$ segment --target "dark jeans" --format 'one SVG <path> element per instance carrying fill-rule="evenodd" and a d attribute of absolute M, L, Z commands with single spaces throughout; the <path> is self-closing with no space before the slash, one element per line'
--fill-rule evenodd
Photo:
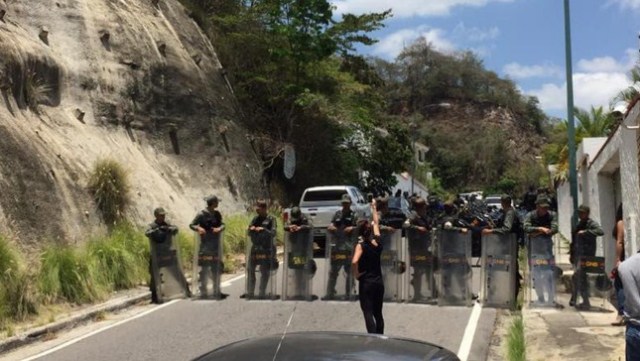
<path fill-rule="evenodd" d="M 247 265 L 248 271 L 248 277 L 247 288 L 246 292 L 248 297 L 254 297 L 255 288 L 256 280 L 256 268 L 259 267 L 259 271 L 261 275 L 260 279 L 259 290 L 259 297 L 265 297 L 268 284 L 270 276 L 271 265 L 266 262 L 258 262 L 254 260 L 250 260 Z"/>
<path fill-rule="evenodd" d="M 152 261 L 150 257 L 149 261 L 149 265 L 148 268 L 150 275 L 150 281 L 149 286 L 151 293 L 151 297 L 152 303 L 156 303 L 155 304 L 159 303 L 157 292 L 155 276 L 153 270 Z"/>
<path fill-rule="evenodd" d="M 622 316 L 623 315 L 624 307 L 625 297 L 623 289 L 622 282 L 617 274 L 614 280 L 614 286 L 616 295 L 617 303 L 617 307 L 618 315 Z"/>
<path fill-rule="evenodd" d="M 635 361 L 640 360 L 640 327 L 629 323 L 626 327 L 625 342 L 626 340 L 625 354 L 626 352 L 626 361 Z"/>
<path fill-rule="evenodd" d="M 360 304 L 364 317 L 367 330 L 368 333 L 383 334 L 384 332 L 384 321 L 382 311 L 384 292 L 384 285 L 381 283 L 366 282 L 368 281 L 364 280 L 359 283 L 359 298 Z"/>
<path fill-rule="evenodd" d="M 343 263 L 338 262 L 331 264 L 327 286 L 326 295 L 332 297 L 336 295 L 336 287 L 337 281 L 341 267 L 344 270 L 346 276 L 345 293 L 346 296 L 350 296 L 352 292 L 351 291 L 351 287 L 353 282 L 351 280 L 351 263 L 349 262 Z"/>

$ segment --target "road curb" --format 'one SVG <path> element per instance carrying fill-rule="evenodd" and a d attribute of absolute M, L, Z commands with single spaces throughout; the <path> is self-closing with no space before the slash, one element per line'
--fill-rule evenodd
<path fill-rule="evenodd" d="M 0 354 L 25 346 L 38 341 L 44 337 L 60 331 L 74 328 L 87 323 L 95 318 L 100 314 L 107 312 L 113 312 L 127 308 L 144 301 L 150 300 L 151 296 L 151 292 L 147 291 L 136 295 L 130 296 L 124 296 L 89 308 L 59 321 L 54 322 L 44 326 L 34 328 L 5 340 L 0 341 Z"/>

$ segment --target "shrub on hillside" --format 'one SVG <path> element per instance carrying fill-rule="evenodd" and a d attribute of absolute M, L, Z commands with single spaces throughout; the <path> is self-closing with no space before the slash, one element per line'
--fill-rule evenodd
<path fill-rule="evenodd" d="M 97 162 L 90 177 L 88 186 L 96 204 L 98 209 L 102 215 L 103 219 L 107 225 L 112 226 L 124 220 L 124 213 L 130 203 L 130 187 L 128 182 L 127 173 L 123 167 L 117 161 L 110 159 L 102 159 Z"/>

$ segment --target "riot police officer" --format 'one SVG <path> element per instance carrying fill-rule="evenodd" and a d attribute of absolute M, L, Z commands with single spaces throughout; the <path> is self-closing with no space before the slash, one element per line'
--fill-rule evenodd
<path fill-rule="evenodd" d="M 284 227 L 285 232 L 288 232 L 288 244 L 285 245 L 288 259 L 288 265 L 289 269 L 285 272 L 293 272 L 293 280 L 294 290 L 293 299 L 302 299 L 306 298 L 306 294 L 312 290 L 308 289 L 309 284 L 305 278 L 313 275 L 315 263 L 312 258 L 312 238 L 302 232 L 308 232 L 313 228 L 298 206 L 291 208 L 290 218 Z"/>
<path fill-rule="evenodd" d="M 588 309 L 591 307 L 589 299 L 589 286 L 586 272 L 580 269 L 579 265 L 580 257 L 594 257 L 596 254 L 596 237 L 605 235 L 603 230 L 599 224 L 589 217 L 590 213 L 590 207 L 581 204 L 578 208 L 578 215 L 579 221 L 572 233 L 573 237 L 570 247 L 570 259 L 575 271 L 572 277 L 573 288 L 572 289 L 572 295 L 570 301 L 570 306 L 575 306 L 580 309 Z M 576 306 L 577 293 L 580 292 L 582 303 Z"/>
<path fill-rule="evenodd" d="M 423 198 L 419 197 L 414 201 L 415 209 L 407 222 L 407 231 L 409 254 L 413 271 L 413 276 L 411 283 L 414 289 L 414 302 L 424 298 L 422 294 L 423 277 L 428 277 L 428 284 L 433 284 L 432 280 L 433 276 L 432 272 L 427 272 L 428 268 L 425 262 L 416 262 L 417 258 L 427 255 L 431 255 L 431 262 L 433 262 L 433 256 L 430 249 L 432 241 L 431 232 L 435 225 L 436 220 L 430 217 L 427 211 L 427 204 Z"/>
<path fill-rule="evenodd" d="M 335 245 L 330 245 L 335 251 L 346 251 L 351 255 L 356 242 L 356 236 L 355 232 L 358 219 L 357 215 L 351 208 L 351 199 L 349 195 L 344 193 L 341 200 L 342 210 L 337 210 L 332 219 L 331 224 L 327 227 L 327 231 L 336 234 L 336 238 L 338 232 L 343 232 L 344 239 L 338 240 Z M 350 262 L 351 256 L 344 260 L 335 260 L 331 259 L 331 263 L 327 286 L 326 295 L 323 299 L 331 299 L 335 297 L 336 289 L 335 289 L 340 269 L 344 269 L 345 275 L 347 280 L 346 285 L 346 295 L 350 295 L 353 281 L 351 274 L 351 264 Z"/>
<path fill-rule="evenodd" d="M 538 256 L 549 259 L 554 257 L 553 250 L 553 241 L 551 237 L 558 232 L 558 221 L 557 214 L 549 210 L 550 203 L 547 198 L 542 196 L 536 199 L 536 209 L 528 213 L 523 224 L 524 231 L 529 237 L 529 253 L 534 248 L 541 251 Z M 551 296 L 553 277 L 553 273 L 541 275 L 535 278 L 535 288 L 538 298 L 538 302 L 543 303 L 547 302 L 544 295 L 545 291 Z M 532 245 L 531 242 L 545 242 L 542 244 Z M 546 236 L 544 237 L 535 237 L 537 236 Z"/>
<path fill-rule="evenodd" d="M 204 266 L 200 266 L 199 279 L 200 295 L 203 296 L 207 294 L 206 286 L 210 275 L 215 280 L 219 280 L 220 276 L 223 271 L 221 256 L 220 251 L 223 247 L 219 243 L 220 237 L 220 233 L 223 232 L 225 227 L 221 213 L 217 209 L 219 202 L 218 196 L 212 195 L 205 198 L 207 208 L 200 211 L 189 225 L 190 229 L 197 232 L 200 238 L 198 249 L 198 254 L 210 253 L 219 255 L 216 262 Z M 221 294 L 222 299 L 229 295 Z"/>
<path fill-rule="evenodd" d="M 248 274 L 247 291 L 244 297 L 253 299 L 256 280 L 255 269 L 259 266 L 261 275 L 259 287 L 259 298 L 265 298 L 267 286 L 269 282 L 270 272 L 277 267 L 276 250 L 273 240 L 276 233 L 277 224 L 275 218 L 269 215 L 267 209 L 267 204 L 265 200 L 258 200 L 256 204 L 256 215 L 251 222 L 248 228 L 251 243 L 251 247 L 247 263 Z M 263 258 L 258 259 L 258 255 Z"/>
<path fill-rule="evenodd" d="M 522 229 L 521 221 L 512 205 L 512 198 L 508 195 L 502 195 L 501 198 L 502 211 L 500 219 L 497 222 L 495 228 L 484 228 L 482 231 L 482 235 L 495 234 L 505 234 L 512 233 L 516 234 L 516 240 L 519 236 Z M 519 270 L 519 262 L 516 256 L 515 261 L 516 276 L 515 281 L 515 297 L 517 298 L 521 285 L 522 276 Z M 516 241 L 516 254 L 518 254 L 519 242 Z"/>
<path fill-rule="evenodd" d="M 145 234 L 153 244 L 153 248 L 160 250 L 168 250 L 172 248 L 171 239 L 169 236 L 174 236 L 178 233 L 178 229 L 176 226 L 169 224 L 166 220 L 166 213 L 164 209 L 160 207 L 154 210 L 155 219 L 148 227 Z M 157 291 L 157 282 L 160 281 L 155 279 L 155 273 L 153 270 L 153 262 L 150 257 L 149 264 L 149 271 L 151 275 L 150 288 L 153 303 L 161 303 Z M 190 297 L 189 289 L 184 275 L 181 270 L 172 268 L 173 271 L 180 273 L 173 276 L 180 281 L 187 291 L 187 296 Z"/>

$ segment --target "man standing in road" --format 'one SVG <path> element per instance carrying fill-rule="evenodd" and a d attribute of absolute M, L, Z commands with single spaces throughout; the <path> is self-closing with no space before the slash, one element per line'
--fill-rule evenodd
<path fill-rule="evenodd" d="M 433 264 L 433 255 L 431 251 L 432 237 L 431 232 L 435 224 L 435 219 L 430 218 L 427 212 L 427 204 L 423 198 L 418 197 L 415 201 L 415 209 L 407 223 L 407 237 L 410 263 L 413 270 L 413 277 L 410 282 L 414 290 L 412 302 L 426 302 L 435 297 L 432 268 Z M 428 287 L 431 293 L 430 298 L 422 294 L 423 290 L 423 284 Z M 426 277 L 426 281 L 422 280 Z"/>
<path fill-rule="evenodd" d="M 253 298 L 256 281 L 256 267 L 259 267 L 261 276 L 259 288 L 259 294 L 258 298 L 264 298 L 267 296 L 266 291 L 269 281 L 270 272 L 276 269 L 277 265 L 276 252 L 274 240 L 276 232 L 277 224 L 275 218 L 268 214 L 267 203 L 265 200 L 258 200 L 256 204 L 256 211 L 257 215 L 251 222 L 248 229 L 251 243 L 251 248 L 248 255 L 247 266 L 248 276 L 247 283 L 246 298 Z M 275 297 L 275 294 L 270 296 Z"/>
<path fill-rule="evenodd" d="M 624 316 L 626 323 L 626 331 L 625 335 L 626 347 L 626 361 L 635 361 L 640 359 L 640 253 L 636 253 L 621 263 L 618 268 L 618 276 L 622 282 L 624 295 L 625 295 Z"/>
<path fill-rule="evenodd" d="M 578 213 L 579 221 L 576 227 L 572 233 L 572 241 L 570 247 L 570 261 L 574 268 L 574 274 L 572 277 L 573 288 L 570 302 L 570 306 L 575 306 L 580 309 L 590 309 L 589 294 L 589 285 L 586 272 L 580 268 L 580 257 L 594 257 L 596 253 L 596 238 L 605 235 L 600 225 L 589 217 L 590 213 L 590 207 L 581 204 L 578 208 Z M 576 306 L 577 293 L 580 292 L 582 303 Z"/>
<path fill-rule="evenodd" d="M 207 208 L 200 211 L 189 225 L 190 229 L 197 232 L 200 238 L 198 249 L 198 255 L 209 254 L 215 254 L 217 259 L 214 263 L 200 266 L 199 278 L 200 296 L 207 297 L 207 286 L 210 275 L 214 281 L 219 280 L 222 272 L 222 259 L 220 240 L 220 234 L 225 228 L 221 214 L 217 209 L 219 204 L 219 200 L 217 196 L 213 195 L 205 198 Z M 219 285 L 214 285 L 214 290 L 218 289 Z M 221 294 L 222 298 L 228 295 Z"/>
<path fill-rule="evenodd" d="M 160 253 L 166 253 L 172 249 L 172 241 L 171 237 L 176 235 L 179 229 L 175 226 L 170 224 L 166 221 L 166 213 L 164 209 L 159 207 L 154 210 L 154 214 L 155 220 L 149 224 L 148 228 L 145 233 L 152 244 L 152 251 L 155 250 Z M 153 268 L 153 254 L 149 261 L 149 271 L 151 275 L 150 288 L 152 300 L 153 303 L 161 303 L 161 297 L 158 297 L 158 291 L 157 287 L 160 280 L 156 280 L 156 273 Z M 176 279 L 180 281 L 187 291 L 187 297 L 190 297 L 189 288 L 187 284 L 186 279 L 180 270 L 178 270 L 179 274 L 175 274 Z"/>
<path fill-rule="evenodd" d="M 516 236 L 516 255 L 518 254 L 519 242 L 518 244 L 517 239 L 522 228 L 521 222 L 515 210 L 512 206 L 512 198 L 508 195 L 503 195 L 501 198 L 502 212 L 500 220 L 497 223 L 496 228 L 486 228 L 482 230 L 482 235 L 497 234 L 501 235 L 510 233 L 514 233 Z M 518 257 L 516 257 L 515 262 L 516 274 L 515 283 L 515 294 L 516 300 L 520 289 L 520 285 L 522 278 L 519 269 Z"/>
<path fill-rule="evenodd" d="M 292 299 L 304 299 L 313 291 L 309 289 L 310 282 L 306 282 L 307 277 L 312 277 L 314 271 L 312 253 L 312 241 L 310 232 L 313 228 L 306 217 L 302 213 L 300 208 L 296 206 L 291 209 L 290 216 L 290 220 L 285 224 L 284 228 L 288 241 L 285 245 L 285 254 L 287 258 L 289 269 L 285 270 L 285 277 L 288 277 L 287 272 L 293 272 L 293 288 L 290 292 L 295 293 Z M 284 294 L 285 297 L 291 296 Z"/>
<path fill-rule="evenodd" d="M 341 203 L 342 209 L 337 211 L 332 218 L 331 224 L 327 227 L 327 231 L 331 233 L 335 244 L 331 244 L 330 257 L 330 263 L 331 263 L 328 280 L 325 299 L 333 299 L 336 294 L 336 285 L 338 276 L 341 268 L 344 269 L 346 280 L 346 297 L 350 296 L 353 283 L 351 272 L 351 258 L 356 241 L 356 236 L 355 231 L 358 219 L 356 213 L 351 210 L 351 199 L 349 195 L 345 193 L 342 197 Z M 349 256 L 344 259 L 338 255 L 348 254 Z"/>
<path fill-rule="evenodd" d="M 558 232 L 558 223 L 557 214 L 549 210 L 550 205 L 549 200 L 545 197 L 539 197 L 536 201 L 536 210 L 528 213 L 525 219 L 523 227 L 525 232 L 529 237 L 529 249 L 530 257 L 533 253 L 538 259 L 548 261 L 554 258 L 553 249 L 553 241 L 552 236 Z M 535 279 L 535 287 L 538 298 L 538 302 L 543 303 L 550 301 L 545 299 L 545 290 L 550 298 L 554 298 L 556 294 L 552 294 L 554 278 L 553 264 L 547 264 L 541 267 L 540 273 Z"/>

